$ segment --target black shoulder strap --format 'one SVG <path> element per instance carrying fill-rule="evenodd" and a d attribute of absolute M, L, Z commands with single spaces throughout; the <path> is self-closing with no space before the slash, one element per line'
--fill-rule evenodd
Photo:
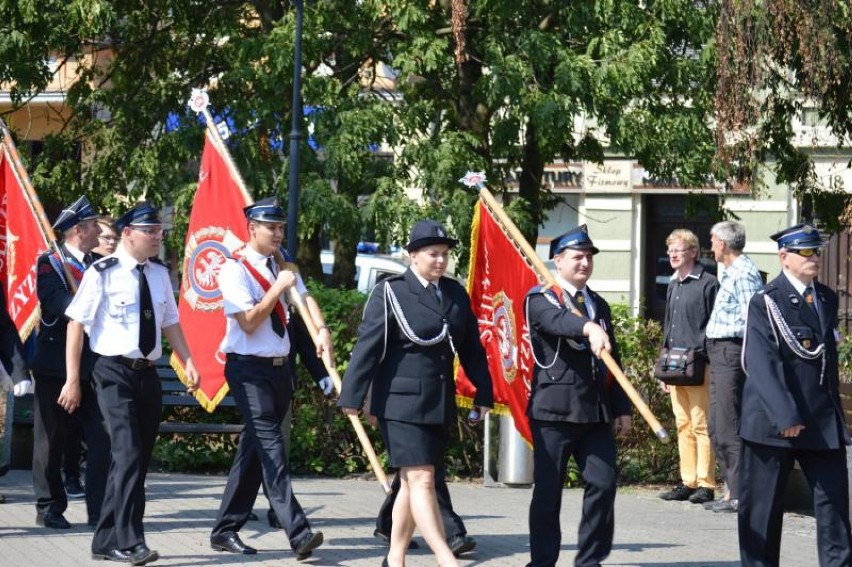
<path fill-rule="evenodd" d="M 115 266 L 119 263 L 118 257 L 110 256 L 97 261 L 92 265 L 97 272 L 102 272 Z"/>

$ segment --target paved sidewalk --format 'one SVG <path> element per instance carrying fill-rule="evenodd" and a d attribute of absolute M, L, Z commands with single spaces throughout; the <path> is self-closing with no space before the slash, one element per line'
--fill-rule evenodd
<path fill-rule="evenodd" d="M 240 532 L 245 542 L 261 550 L 256 556 L 238 556 L 214 552 L 209 547 L 209 538 L 226 478 L 215 476 L 153 474 L 148 477 L 148 500 L 145 522 L 147 543 L 162 555 L 156 566 L 249 565 L 379 566 L 386 551 L 372 536 L 375 514 L 384 496 L 376 483 L 357 480 L 299 478 L 293 487 L 315 530 L 324 531 L 326 542 L 307 562 L 297 563 L 283 534 L 268 527 L 264 521 L 251 522 Z M 605 566 L 645 566 L 734 567 L 739 565 L 735 515 L 713 514 L 696 505 L 660 501 L 652 490 L 625 488 L 617 496 L 615 547 Z M 90 560 L 91 531 L 85 525 L 85 506 L 82 500 L 72 500 L 66 516 L 75 527 L 65 532 L 36 527 L 31 475 L 29 471 L 13 471 L 0 480 L 0 493 L 7 494 L 7 503 L 0 505 L 0 563 L 5 567 L 50 567 L 107 564 Z M 457 483 L 450 486 L 454 504 L 479 544 L 475 551 L 462 557 L 462 566 L 523 566 L 528 560 L 527 512 L 531 493 L 530 489 L 485 488 L 478 484 Z M 782 566 L 808 567 L 817 565 L 814 519 L 789 513 L 785 518 L 782 557 Z M 572 566 L 582 494 L 581 490 L 565 490 L 562 505 L 563 543 L 559 566 Z M 424 548 L 408 554 L 407 567 L 435 566 L 434 557 Z M 261 495 L 254 510 L 264 520 L 267 502 Z"/>

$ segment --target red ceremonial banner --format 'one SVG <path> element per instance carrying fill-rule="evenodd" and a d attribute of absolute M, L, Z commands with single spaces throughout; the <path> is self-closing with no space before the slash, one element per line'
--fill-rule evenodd
<path fill-rule="evenodd" d="M 5 282 L 8 311 L 18 330 L 22 340 L 26 340 L 38 322 L 40 314 L 38 299 L 36 292 L 36 262 L 39 255 L 49 248 L 48 243 L 39 225 L 36 214 L 24 188 L 23 181 L 16 172 L 14 161 L 7 146 L 3 143 L 0 155 L 0 278 Z"/>
<path fill-rule="evenodd" d="M 467 285 L 474 312 L 478 319 L 481 341 L 486 351 L 494 389 L 495 411 L 509 409 L 518 431 L 527 442 L 532 443 L 526 412 L 534 363 L 524 311 L 524 299 L 530 288 L 539 283 L 536 273 L 524 260 L 481 200 L 477 205 L 473 222 L 471 240 L 471 263 Z M 457 375 L 457 394 L 469 403 L 475 391 L 460 365 Z"/>
<path fill-rule="evenodd" d="M 207 131 L 201 163 L 198 188 L 194 200 L 185 245 L 183 271 L 178 309 L 181 323 L 195 365 L 201 377 L 200 386 L 195 395 L 199 402 L 207 411 L 212 412 L 228 392 L 224 371 L 225 358 L 219 347 L 225 331 L 225 318 L 223 314 L 223 301 L 218 282 L 219 271 L 227 258 L 243 247 L 249 238 L 243 209 L 247 204 L 236 180 L 232 177 L 221 148 Z M 174 353 L 170 363 L 184 382 L 183 363 Z"/>

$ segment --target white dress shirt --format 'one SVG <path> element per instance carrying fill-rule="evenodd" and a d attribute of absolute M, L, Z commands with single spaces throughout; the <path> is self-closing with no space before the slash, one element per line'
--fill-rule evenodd
<path fill-rule="evenodd" d="M 139 272 L 136 268 L 139 263 L 120 244 L 115 253 L 107 258 L 118 260 L 118 264 L 100 271 L 95 268 L 86 270 L 77 292 L 65 313 L 68 318 L 79 322 L 84 326 L 90 338 L 90 345 L 93 351 L 104 356 L 125 356 L 131 358 L 145 358 L 138 347 L 139 339 Z M 168 269 L 164 266 L 153 262 L 145 262 L 145 273 L 153 302 L 156 332 L 155 348 L 146 358 L 156 360 L 162 356 L 161 329 L 178 323 L 178 313 Z"/>
<path fill-rule="evenodd" d="M 594 302 L 587 288 L 585 286 L 582 291 L 585 301 L 585 305 L 588 312 L 589 318 L 591 321 L 595 321 L 596 310 Z M 556 278 L 558 284 L 570 295 L 572 300 L 578 289 L 562 277 L 557 275 Z M 580 310 L 582 314 L 582 308 Z"/>
<path fill-rule="evenodd" d="M 221 352 L 264 357 L 276 357 L 287 356 L 290 351 L 290 341 L 288 332 L 281 338 L 272 327 L 271 316 L 266 318 L 251 335 L 244 332 L 235 318 L 235 314 L 249 311 L 262 300 L 266 293 L 250 272 L 236 260 L 228 260 L 221 268 L 218 279 L 223 298 L 223 305 L 226 318 L 226 331 L 220 346 Z M 259 253 L 250 246 L 246 246 L 242 254 L 245 262 L 249 262 L 255 270 L 271 284 L 276 280 L 277 268 L 273 262 L 273 273 L 267 267 L 267 257 Z M 298 273 L 296 287 L 300 294 L 304 294 L 308 291 Z M 279 298 L 285 313 L 287 309 L 284 298 Z"/>

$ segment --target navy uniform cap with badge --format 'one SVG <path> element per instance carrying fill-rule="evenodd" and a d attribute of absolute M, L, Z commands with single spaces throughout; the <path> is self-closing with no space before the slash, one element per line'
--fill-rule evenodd
<path fill-rule="evenodd" d="M 743 389 L 739 434 L 743 441 L 740 475 L 739 519 L 741 560 L 745 566 L 778 564 L 780 555 L 783 493 L 777 487 L 784 486 L 795 462 L 801 467 L 814 495 L 814 513 L 820 528 L 817 532 L 819 565 L 852 565 L 852 537 L 850 533 L 848 484 L 845 446 L 850 443 L 839 396 L 839 375 L 836 332 L 838 305 L 837 293 L 818 281 L 800 281 L 802 274 L 815 272 L 813 262 L 825 243 L 818 229 L 808 224 L 797 224 L 771 235 L 780 252 L 802 256 L 791 265 L 785 258 L 786 268 L 749 302 L 742 360 L 746 378 Z M 806 300 L 810 288 L 815 301 Z"/>
<path fill-rule="evenodd" d="M 82 196 L 73 203 L 62 210 L 52 226 L 53 229 L 62 232 L 66 231 L 78 224 L 87 220 L 96 219 L 100 217 L 86 196 Z"/>
<path fill-rule="evenodd" d="M 599 249 L 594 245 L 588 233 L 587 225 L 583 224 L 570 230 L 567 232 L 551 240 L 549 251 L 549 258 L 551 259 L 566 249 L 591 251 L 593 255 L 599 254 Z"/>
<path fill-rule="evenodd" d="M 272 196 L 259 200 L 252 204 L 245 207 L 243 210 L 246 217 L 249 221 L 253 221 L 275 223 L 286 223 L 286 219 L 284 210 L 277 197 Z"/>

